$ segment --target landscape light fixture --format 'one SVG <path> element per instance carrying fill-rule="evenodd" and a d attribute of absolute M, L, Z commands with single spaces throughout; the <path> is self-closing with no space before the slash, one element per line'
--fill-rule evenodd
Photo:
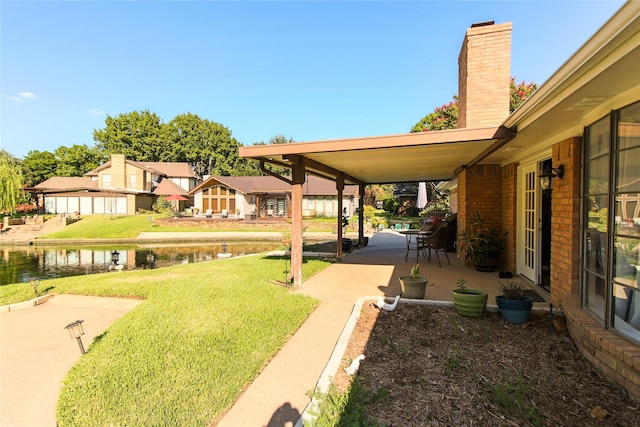
<path fill-rule="evenodd" d="M 227 242 L 223 242 L 222 245 L 222 249 L 223 253 L 225 253 L 226 255 L 228 248 L 228 244 Z"/>
<path fill-rule="evenodd" d="M 119 252 L 115 250 L 111 253 L 111 261 L 113 265 L 117 265 L 119 261 Z"/>
<path fill-rule="evenodd" d="M 83 326 L 82 327 L 83 320 L 77 320 L 69 324 L 64 328 L 68 330 L 71 337 L 76 339 L 79 347 L 82 354 L 86 353 L 82 342 L 81 337 L 84 333 Z"/>
<path fill-rule="evenodd" d="M 552 187 L 551 183 L 553 178 L 556 177 L 562 179 L 564 175 L 564 165 L 560 164 L 557 169 L 550 166 L 546 167 L 539 176 L 540 183 L 540 187 L 543 191 L 548 192 L 552 191 Z"/>

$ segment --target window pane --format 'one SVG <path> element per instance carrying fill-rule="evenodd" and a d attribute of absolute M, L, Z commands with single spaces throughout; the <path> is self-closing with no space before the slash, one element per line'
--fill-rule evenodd
<path fill-rule="evenodd" d="M 607 228 L 608 215 L 608 211 L 607 207 L 609 198 L 605 193 L 604 195 L 593 195 L 588 197 L 587 206 L 588 211 L 587 214 L 587 227 L 590 229 L 595 229 L 602 232 L 606 232 Z"/>
<path fill-rule="evenodd" d="M 640 265 L 640 239 L 625 237 L 616 237 L 614 247 L 614 281 L 632 286 L 635 284 L 637 271 L 637 266 Z"/>
<path fill-rule="evenodd" d="M 614 319 L 614 326 L 619 332 L 636 340 L 640 341 L 640 293 L 638 290 L 638 282 L 636 277 L 636 284 L 634 288 L 618 285 L 614 286 L 614 293 L 613 297 L 615 314 Z"/>
<path fill-rule="evenodd" d="M 211 199 L 211 208 L 214 212 L 218 211 L 218 200 L 216 199 Z"/>
<path fill-rule="evenodd" d="M 586 191 L 590 194 L 604 194 L 608 193 L 609 173 L 609 156 L 604 156 L 588 161 L 586 174 L 588 187 Z"/>
<path fill-rule="evenodd" d="M 608 116 L 591 125 L 588 129 L 588 138 L 586 147 L 587 159 L 591 159 L 603 155 L 608 155 L 610 148 L 610 117 Z"/>
<path fill-rule="evenodd" d="M 615 229 L 617 234 L 640 236 L 640 193 L 630 193 L 626 194 L 620 194 L 616 195 L 615 214 Z"/>
<path fill-rule="evenodd" d="M 640 191 L 640 147 L 637 148 L 626 150 L 619 153 L 617 176 L 617 186 L 616 191 L 625 192 L 636 192 Z"/>
<path fill-rule="evenodd" d="M 229 202 L 229 213 L 231 214 L 235 214 L 236 212 L 236 200 L 234 199 L 230 199 Z"/>
<path fill-rule="evenodd" d="M 226 187 L 220 186 L 219 189 L 220 189 L 220 193 L 218 193 L 222 196 L 225 196 L 227 194 L 227 190 Z"/>
<path fill-rule="evenodd" d="M 221 198 L 220 201 L 220 210 L 224 210 L 227 209 L 227 199 Z"/>
<path fill-rule="evenodd" d="M 604 309 L 605 305 L 604 300 L 604 294 L 605 284 L 603 278 L 589 273 L 585 273 L 585 305 L 594 312 L 600 319 L 604 319 Z"/>
<path fill-rule="evenodd" d="M 625 108 L 620 111 L 620 121 L 618 125 L 618 143 L 619 149 L 631 148 L 640 146 L 640 102 L 638 102 Z"/>

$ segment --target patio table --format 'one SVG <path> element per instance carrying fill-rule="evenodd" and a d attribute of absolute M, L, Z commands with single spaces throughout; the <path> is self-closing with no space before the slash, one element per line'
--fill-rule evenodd
<path fill-rule="evenodd" d="M 411 248 L 412 241 L 415 241 L 416 257 L 416 264 L 419 260 L 420 248 L 419 240 L 420 242 L 420 237 L 425 237 L 430 235 L 433 231 L 428 231 L 417 229 L 409 229 L 405 230 L 398 231 L 405 236 L 407 245 L 407 250 L 405 256 L 405 261 L 407 260 L 410 252 Z M 411 238 L 415 235 L 415 239 Z"/>

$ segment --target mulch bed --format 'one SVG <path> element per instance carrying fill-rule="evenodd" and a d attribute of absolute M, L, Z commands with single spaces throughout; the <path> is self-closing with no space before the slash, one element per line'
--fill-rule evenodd
<path fill-rule="evenodd" d="M 548 315 L 534 315 L 528 324 L 519 326 L 507 323 L 497 314 L 489 312 L 483 320 L 460 317 L 453 308 L 400 304 L 393 313 L 382 312 L 368 303 L 363 309 L 343 359 L 344 368 L 361 353 L 366 355 L 355 379 L 368 395 L 377 397 L 366 404 L 367 415 L 375 418 L 381 425 L 398 426 L 450 426 L 467 425 L 490 426 L 640 426 L 640 403 L 629 398 L 623 390 L 599 374 L 577 351 L 568 333 L 555 329 Z M 341 368 L 333 382 L 341 390 L 349 390 L 351 379 Z"/>

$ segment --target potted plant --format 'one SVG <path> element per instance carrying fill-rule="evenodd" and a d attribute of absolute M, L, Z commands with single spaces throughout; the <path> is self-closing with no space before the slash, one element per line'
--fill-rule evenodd
<path fill-rule="evenodd" d="M 485 314 L 488 296 L 487 292 L 481 290 L 469 289 L 466 288 L 466 280 L 459 278 L 457 281 L 457 288 L 452 291 L 454 305 L 458 314 L 468 317 L 483 317 Z"/>
<path fill-rule="evenodd" d="M 505 237 L 507 233 L 500 232 L 497 228 L 491 227 L 487 227 L 484 220 L 479 213 L 475 213 L 472 218 L 470 223 L 460 235 L 458 244 L 466 259 L 472 260 L 474 266 L 477 271 L 490 272 L 495 271 L 497 267 L 499 259 L 505 248 Z"/>
<path fill-rule="evenodd" d="M 507 321 L 514 324 L 520 324 L 528 322 L 530 317 L 533 302 L 533 298 L 524 294 L 526 289 L 525 285 L 520 282 L 513 281 L 501 282 L 499 289 L 502 295 L 496 295 L 496 303 L 499 309 L 501 316 Z"/>
<path fill-rule="evenodd" d="M 411 269 L 410 276 L 400 276 L 399 280 L 401 284 L 402 296 L 409 299 L 423 299 L 424 297 L 428 281 L 427 277 L 419 276 L 419 264 L 415 264 Z"/>

